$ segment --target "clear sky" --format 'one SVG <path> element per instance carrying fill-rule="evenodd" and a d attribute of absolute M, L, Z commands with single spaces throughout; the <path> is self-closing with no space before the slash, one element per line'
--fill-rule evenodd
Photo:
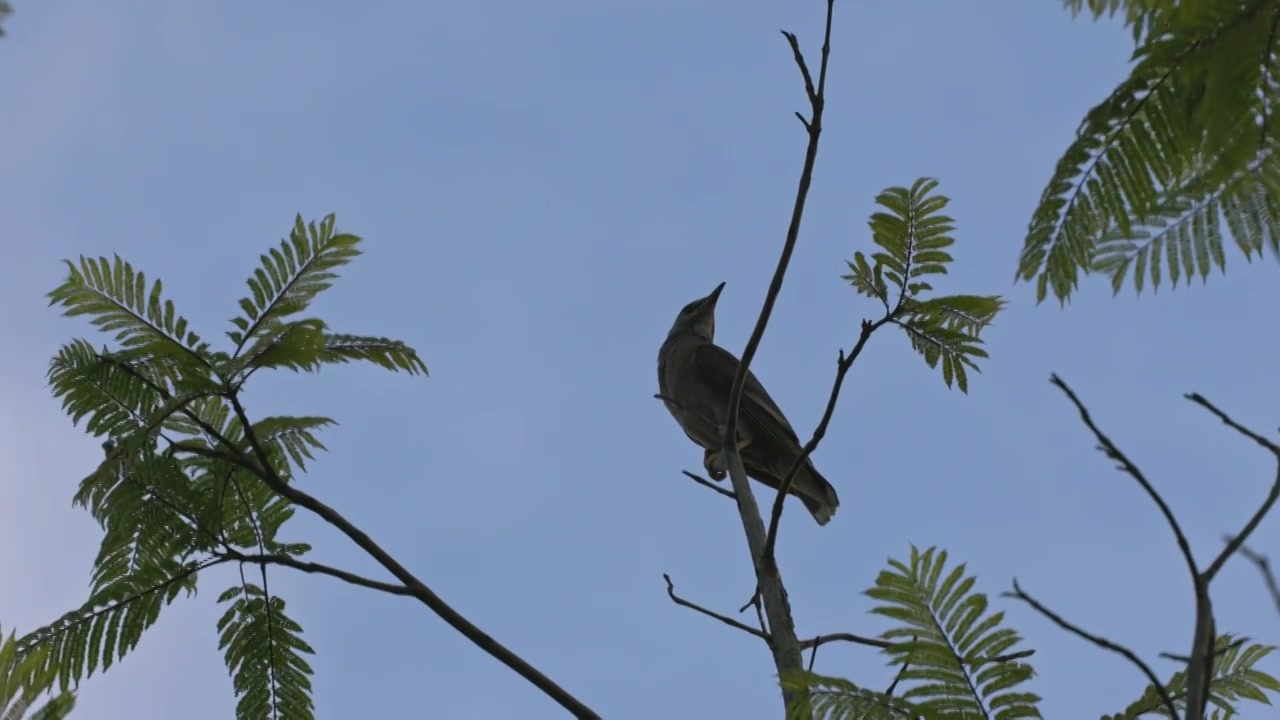
<path fill-rule="evenodd" d="M 0 455 L 4 461 L 0 515 L 0 623 L 31 630 L 83 602 L 100 531 L 70 497 L 100 456 L 99 442 L 70 425 L 42 382 L 49 355 L 85 328 L 44 305 L 65 257 L 119 253 L 154 275 L 207 337 L 222 337 L 260 252 L 286 234 L 293 217 L 338 212 L 339 227 L 366 237 L 366 252 L 315 308 L 335 329 L 400 337 L 420 349 L 432 376 L 416 380 L 362 366 L 254 379 L 250 413 L 328 414 L 341 422 L 302 486 L 361 525 L 463 613 L 610 718 L 779 716 L 774 668 L 761 642 L 675 606 L 665 597 L 662 572 L 690 599 L 731 612 L 753 588 L 746 546 L 732 504 L 680 477 L 702 458 L 656 399 L 656 352 L 678 309 L 723 281 L 717 340 L 741 353 L 781 247 L 806 138 L 791 113 L 806 108 L 781 29 L 791 29 L 816 53 L 824 3 L 702 0 L 474 1 L 463 3 L 20 3 L 0 44 L 3 229 L 0 274 Z M 821 416 L 837 356 L 876 308 L 840 280 L 846 258 L 870 245 L 865 221 L 878 190 L 935 175 L 958 223 L 955 267 L 941 291 L 1006 294 L 1011 305 L 988 335 L 991 356 L 967 397 L 946 388 L 897 334 L 877 334 L 855 367 L 816 464 L 840 491 L 842 509 L 824 529 L 789 504 L 778 553 L 802 635 L 884 630 L 862 594 L 886 560 L 937 543 L 965 562 L 1032 648 L 1046 718 L 1086 718 L 1123 709 L 1144 687 L 1139 672 L 999 595 L 1014 579 L 1078 624 L 1133 646 L 1165 676 L 1175 668 L 1155 654 L 1188 650 L 1193 608 L 1188 578 L 1166 525 L 1134 482 L 1111 469 L 1048 376 L 1059 372 L 1160 487 L 1205 559 L 1262 499 L 1275 470 L 1271 460 L 1180 397 L 1198 390 L 1261 432 L 1280 424 L 1271 311 L 1280 300 L 1274 263 L 1229 254 L 1230 276 L 1176 292 L 1112 299 L 1105 279 L 1091 280 L 1069 307 L 1035 306 L 1032 286 L 1011 283 L 1027 220 L 1078 119 L 1123 76 L 1130 43 L 1121 26 L 1072 20 L 1056 1 L 841 0 L 837 9 L 827 129 L 804 232 L 754 369 L 805 438 Z M 271 580 L 315 649 L 318 717 L 562 718 L 561 709 L 413 601 L 280 571 Z M 235 698 L 217 645 L 215 597 L 236 578 L 229 567 L 201 578 L 201 595 L 169 607 L 132 656 L 84 685 L 77 718 L 230 718 Z M 1213 590 L 1221 629 L 1280 642 L 1280 623 L 1250 565 L 1234 561 Z M 313 559 L 379 577 L 379 570 L 339 533 L 301 516 L 287 534 L 315 543 Z M 866 647 L 834 646 L 819 653 L 818 670 L 886 686 L 894 671 Z M 1280 556 L 1280 518 L 1270 519 L 1253 545 Z"/>

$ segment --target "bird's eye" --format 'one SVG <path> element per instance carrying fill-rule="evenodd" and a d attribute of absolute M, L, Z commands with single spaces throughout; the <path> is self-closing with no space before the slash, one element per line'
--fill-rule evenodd
<path fill-rule="evenodd" d="M 688 304 L 682 309 L 680 314 L 683 316 L 689 316 L 693 314 L 698 308 L 702 301 L 695 301 Z"/>

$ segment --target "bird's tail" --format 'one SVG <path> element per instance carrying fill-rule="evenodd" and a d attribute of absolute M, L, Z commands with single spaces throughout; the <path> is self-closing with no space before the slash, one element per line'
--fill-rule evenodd
<path fill-rule="evenodd" d="M 805 465 L 798 472 L 792 484 L 791 492 L 800 498 L 819 525 L 826 525 L 835 513 L 839 505 L 838 495 L 835 489 L 816 469 L 812 464 L 806 461 Z"/>

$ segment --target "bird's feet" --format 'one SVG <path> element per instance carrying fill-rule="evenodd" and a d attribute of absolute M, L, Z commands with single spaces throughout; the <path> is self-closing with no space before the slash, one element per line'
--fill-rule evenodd
<path fill-rule="evenodd" d="M 718 451 L 708 450 L 704 450 L 704 467 L 711 479 L 722 482 L 727 475 L 727 468 L 723 462 Z"/>

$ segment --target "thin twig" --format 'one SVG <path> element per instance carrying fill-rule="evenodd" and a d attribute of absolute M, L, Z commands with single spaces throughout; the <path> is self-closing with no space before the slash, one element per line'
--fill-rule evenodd
<path fill-rule="evenodd" d="M 681 470 L 682 474 L 699 484 L 709 488 L 714 491 L 735 500 L 737 496 L 732 491 L 727 490 L 704 478 L 691 472 Z"/>
<path fill-rule="evenodd" d="M 1184 397 L 1207 410 L 1229 427 L 1257 444 L 1272 454 L 1278 461 L 1277 475 L 1266 498 L 1239 533 L 1232 537 L 1220 553 L 1204 572 L 1206 582 L 1211 581 L 1230 558 L 1234 554 L 1247 542 L 1250 536 L 1280 498 L 1280 446 L 1273 442 L 1241 425 L 1198 393 L 1190 393 Z"/>
<path fill-rule="evenodd" d="M 706 616 L 717 620 L 725 624 L 764 640 L 770 643 L 770 638 L 768 634 L 725 615 L 713 611 L 678 596 L 675 592 L 673 583 L 669 576 L 664 573 L 663 578 L 666 583 L 668 594 L 672 601 L 678 605 L 691 609 Z"/>
<path fill-rule="evenodd" d="M 264 565 L 277 565 L 294 569 L 307 573 L 327 575 L 351 584 L 395 595 L 413 597 L 413 591 L 403 585 L 374 580 L 336 568 L 318 563 L 301 561 L 289 556 L 273 554 L 262 554 L 248 555 L 234 550 L 213 553 L 218 557 L 237 562 Z"/>
<path fill-rule="evenodd" d="M 849 633 L 826 633 L 800 642 L 801 649 L 808 649 L 815 645 L 821 645 L 833 642 L 847 642 L 882 649 L 888 649 L 897 644 L 886 640 Z M 1001 663 L 1024 659 L 1035 655 L 1035 649 L 1027 649 L 999 655 L 980 658 L 968 658 L 961 661 L 967 664 Z"/>
<path fill-rule="evenodd" d="M 880 639 L 848 633 L 828 633 L 800 642 L 802 649 L 806 649 L 834 642 L 847 642 L 882 649 L 886 649 L 893 646 L 892 642 Z"/>
<path fill-rule="evenodd" d="M 1238 637 L 1222 647 L 1215 650 L 1214 654 L 1215 658 L 1225 653 L 1235 649 L 1243 645 L 1249 639 L 1245 637 Z M 1166 652 L 1162 652 L 1158 655 L 1163 659 L 1190 664 L 1192 660 L 1189 656 Z"/>
<path fill-rule="evenodd" d="M 1268 557 L 1242 545 L 1238 551 L 1245 558 L 1257 567 L 1272 600 L 1276 607 L 1278 613 L 1280 613 L 1280 587 L 1271 567 Z"/>
<path fill-rule="evenodd" d="M 907 671 L 910 667 L 910 661 L 908 660 L 901 665 L 893 680 L 884 693 L 887 698 L 891 698 L 895 692 L 896 688 Z"/>
<path fill-rule="evenodd" d="M 1094 435 L 1099 445 L 1099 449 L 1111 459 L 1120 463 L 1119 468 L 1135 479 L 1158 507 L 1173 533 L 1193 581 L 1198 582 L 1199 572 L 1188 541 L 1170 507 L 1141 471 L 1095 424 L 1088 411 L 1070 387 L 1058 375 L 1052 374 L 1050 382 L 1063 391 L 1079 413 L 1082 421 Z"/>
<path fill-rule="evenodd" d="M 1003 596 L 1016 598 L 1028 604 L 1061 628 L 1102 648 L 1122 655 L 1143 672 L 1151 685 L 1155 688 L 1172 720 L 1180 718 L 1177 707 L 1161 682 L 1149 666 L 1131 650 L 1105 638 L 1090 633 L 1072 624 L 1040 603 L 1022 590 L 1015 578 L 1013 582 L 1013 593 L 1005 592 Z"/>

